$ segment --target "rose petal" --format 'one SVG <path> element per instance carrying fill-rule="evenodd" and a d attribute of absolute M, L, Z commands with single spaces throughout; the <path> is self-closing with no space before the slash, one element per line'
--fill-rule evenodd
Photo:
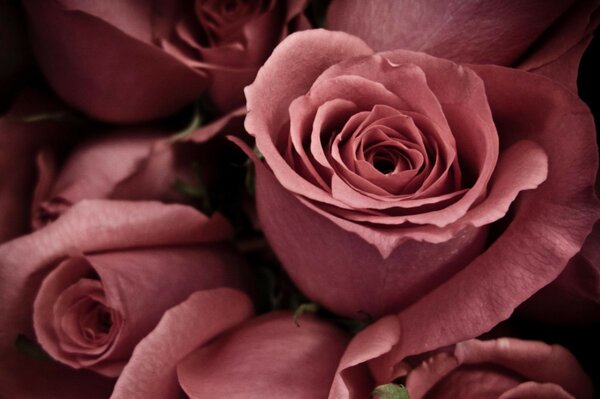
<path fill-rule="evenodd" d="M 299 322 L 299 327 L 293 323 L 291 312 L 268 314 L 253 320 L 211 343 L 195 351 L 180 363 L 177 369 L 178 377 L 182 387 L 190 398 L 220 397 L 237 398 L 262 398 L 266 397 L 297 398 L 315 398 L 326 397 L 337 364 L 347 342 L 345 334 L 335 328 L 308 315 L 303 315 Z"/>
<path fill-rule="evenodd" d="M 138 344 L 130 360 L 116 383 L 111 399 L 131 398 L 150 399 L 175 399 L 181 397 L 181 390 L 177 381 L 176 366 L 190 352 L 224 331 L 250 317 L 253 313 L 251 301 L 242 292 L 224 288 L 193 293 L 186 301 L 166 312 L 155 329 Z"/>
<path fill-rule="evenodd" d="M 505 2 L 466 3 L 461 1 L 448 1 L 442 4 L 435 1 L 422 1 L 418 3 L 392 0 L 373 2 L 365 2 L 358 0 L 334 0 L 330 6 L 327 16 L 327 25 L 329 29 L 346 31 L 362 38 L 377 51 L 400 49 L 420 51 L 458 62 L 510 65 L 514 63 L 533 43 L 574 1 L 568 0 L 549 3 L 544 1 L 531 1 L 526 4 L 517 0 Z"/>

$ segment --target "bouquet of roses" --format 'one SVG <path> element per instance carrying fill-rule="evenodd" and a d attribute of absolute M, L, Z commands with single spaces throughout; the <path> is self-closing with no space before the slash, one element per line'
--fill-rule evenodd
<path fill-rule="evenodd" d="M 600 203 L 597 198 L 598 146 L 592 110 L 597 111 L 598 88 L 591 85 L 598 45 L 591 39 L 600 19 L 600 0 L 519 1 L 297 0 L 163 0 L 147 1 L 1 0 L 0 5 L 0 398 L 122 399 L 231 398 L 365 399 L 472 398 L 593 398 L 600 369 Z"/>

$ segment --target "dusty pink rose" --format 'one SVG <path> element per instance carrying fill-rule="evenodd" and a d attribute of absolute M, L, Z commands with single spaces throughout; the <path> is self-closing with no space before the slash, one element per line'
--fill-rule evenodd
<path fill-rule="evenodd" d="M 401 49 L 420 51 L 436 56 L 462 63 L 495 64 L 515 67 L 545 75 L 576 89 L 577 70 L 581 56 L 591 40 L 593 31 L 600 22 L 600 15 L 597 11 L 600 4 L 597 0 L 521 1 L 517 0 L 468 2 L 454 0 L 441 3 L 429 0 L 417 2 L 402 0 L 363 1 L 358 0 L 333 0 L 327 14 L 327 29 L 346 31 L 361 38 L 377 51 Z"/>
<path fill-rule="evenodd" d="M 197 311 L 191 302 L 167 315 L 152 334 L 141 342 L 117 383 L 111 399 L 138 397 L 148 399 L 175 399 L 183 396 L 192 399 L 213 397 L 242 398 L 327 398 L 337 365 L 347 343 L 348 337 L 336 328 L 309 315 L 302 316 L 298 327 L 293 321 L 291 312 L 270 313 L 251 320 L 220 336 L 210 342 L 188 322 Z M 176 368 L 176 379 L 170 373 Z"/>
<path fill-rule="evenodd" d="M 152 331 L 166 311 L 184 301 L 193 293 L 224 287 L 247 289 L 249 283 L 246 265 L 226 241 L 231 237 L 232 229 L 219 213 L 209 218 L 186 206 L 144 202 L 85 200 L 75 205 L 55 222 L 36 232 L 0 246 L 0 281 L 3 324 L 0 333 L 0 352 L 5 360 L 1 367 L 0 379 L 14 397 L 25 397 L 36 389 L 23 383 L 24 379 L 39 377 L 35 371 L 40 367 L 36 360 L 15 352 L 14 344 L 18 335 L 35 338 L 53 358 L 75 369 L 85 368 L 107 377 L 115 377 L 119 375 L 137 343 Z M 200 296 L 210 301 L 210 308 L 226 310 L 214 304 L 221 299 L 224 304 L 236 303 L 237 299 L 228 300 L 231 294 Z M 194 323 L 199 328 L 210 329 L 223 323 L 212 316 Z M 52 394 L 60 397 L 62 383 L 57 383 Z M 32 373 L 19 373 L 26 365 L 31 365 Z M 75 378 L 72 371 L 64 371 L 66 379 Z M 98 376 L 95 381 L 102 381 L 103 377 Z"/>
<path fill-rule="evenodd" d="M 366 396 L 373 387 L 400 380 L 404 382 L 411 399 L 461 398 L 466 399 L 478 398 L 521 399 L 527 398 L 584 399 L 593 397 L 592 383 L 572 354 L 562 346 L 548 344 L 538 341 L 526 341 L 513 338 L 501 338 L 495 340 L 483 341 L 472 339 L 432 353 L 399 360 L 394 366 L 393 370 L 381 369 L 375 364 L 371 365 L 372 373 L 361 381 L 362 385 L 353 385 L 356 394 L 345 395 L 338 389 L 333 388 L 330 398 L 361 398 Z M 350 385 L 361 380 L 355 376 L 368 369 L 355 370 L 354 379 L 348 379 Z M 364 392 L 365 396 L 360 396 L 359 392 Z"/>
<path fill-rule="evenodd" d="M 49 148 L 60 151 L 78 136 L 75 125 L 56 120 L 32 121 L 27 118 L 41 114 L 50 114 L 64 111 L 64 107 L 42 93 L 28 89 L 21 92 L 13 104 L 9 112 L 4 115 L 0 116 L 0 210 L 0 243 L 25 233 L 30 230 L 31 206 L 35 183 L 38 178 L 36 163 L 37 156 L 42 149 Z"/>
<path fill-rule="evenodd" d="M 307 2 L 303 0 L 243 0 L 221 1 L 206 0 L 188 1 L 131 1 L 107 6 L 103 0 L 80 2 L 68 0 L 25 1 L 35 53 L 45 75 L 58 94 L 70 104 L 99 119 L 114 122 L 134 122 L 166 116 L 205 93 L 221 111 L 243 105 L 242 88 L 252 81 L 258 69 L 278 42 L 291 30 L 309 27 L 302 14 Z"/>
<path fill-rule="evenodd" d="M 594 124 L 589 110 L 571 91 L 540 75 L 497 66 L 460 65 L 421 53 L 400 50 L 376 54 L 356 36 L 316 30 L 293 34 L 278 47 L 246 91 L 249 112 L 245 124 L 265 160 L 256 159 L 258 212 L 265 234 L 290 276 L 310 298 L 341 314 L 359 318 L 363 311 L 375 316 L 412 308 L 421 324 L 434 323 L 458 333 L 484 331 L 510 315 L 516 306 L 556 277 L 581 246 L 599 212 L 593 189 L 597 163 Z"/>

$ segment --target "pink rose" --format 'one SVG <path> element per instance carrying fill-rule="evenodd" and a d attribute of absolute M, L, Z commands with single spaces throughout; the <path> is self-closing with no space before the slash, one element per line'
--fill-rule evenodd
<path fill-rule="evenodd" d="M 593 31 L 600 21 L 597 11 L 600 3 L 596 0 L 529 1 L 525 3 L 517 0 L 473 2 L 449 1 L 442 3 L 431 1 L 412 2 L 403 0 L 362 1 L 358 0 L 333 0 L 327 14 L 327 29 L 346 31 L 361 38 L 377 51 L 401 49 L 419 51 L 462 63 L 495 64 L 515 67 L 547 76 L 563 83 L 576 90 L 577 69 L 582 54 L 591 40 Z"/>
<path fill-rule="evenodd" d="M 360 371 L 365 372 L 366 368 L 354 370 L 354 379 L 348 379 L 355 395 L 344 395 L 340 389 L 333 388 L 330 398 L 359 398 L 366 397 L 373 387 L 388 384 L 394 381 L 403 380 L 411 399 L 460 398 L 464 399 L 479 398 L 519 399 L 528 398 L 584 399 L 593 397 L 592 383 L 575 358 L 568 350 L 558 345 L 551 345 L 538 341 L 526 341 L 513 338 L 501 338 L 496 340 L 484 341 L 472 339 L 432 353 L 398 360 L 390 374 L 387 369 L 380 368 L 375 363 L 371 365 L 372 376 L 365 376 L 361 382 L 357 375 Z"/>
<path fill-rule="evenodd" d="M 413 318 L 408 324 L 416 339 L 424 339 L 418 326 L 453 330 L 453 334 L 427 337 L 427 346 L 438 338 L 451 343 L 454 336 L 474 337 L 509 316 L 516 306 L 556 277 L 581 246 L 600 212 L 592 190 L 598 164 L 594 124 L 589 110 L 571 91 L 539 75 L 497 66 L 460 65 L 421 53 L 399 50 L 375 54 L 362 40 L 347 34 L 317 30 L 293 34 L 278 47 L 246 91 L 248 111 L 245 125 L 265 160 L 255 159 L 257 174 L 257 210 L 267 238 L 293 280 L 310 298 L 341 314 L 358 318 L 363 311 L 375 316 L 406 309 Z"/>
<path fill-rule="evenodd" d="M 251 320 L 210 341 L 190 322 L 198 311 L 189 300 L 182 306 L 167 313 L 156 329 L 138 345 L 134 355 L 117 382 L 111 399 L 131 398 L 158 399 L 181 398 L 184 392 L 191 399 L 214 397 L 241 398 L 326 398 L 334 376 L 336 367 L 347 343 L 346 335 L 334 327 L 309 315 L 302 316 L 298 326 L 293 322 L 291 312 L 270 313 Z"/>
<path fill-rule="evenodd" d="M 5 393 L 15 392 L 11 397 L 24 397 L 38 388 L 23 384 L 23 379 L 41 377 L 39 362 L 15 351 L 14 343 L 19 335 L 36 339 L 53 358 L 75 369 L 86 368 L 107 377 L 117 377 L 127 362 L 137 343 L 153 330 L 166 311 L 184 301 L 193 293 L 224 287 L 247 290 L 249 284 L 248 271 L 244 262 L 226 242 L 232 235 L 232 228 L 218 213 L 209 218 L 186 206 L 141 202 L 86 200 L 75 205 L 55 222 L 36 232 L 0 246 L 0 285 L 3 325 L 0 331 L 0 352 L 2 360 L 0 379 Z M 215 305 L 216 300 L 228 304 L 229 294 L 201 295 L 216 309 L 227 310 Z M 212 325 L 222 325 L 212 317 L 196 321 L 196 326 L 212 331 Z M 73 371 L 64 371 L 64 379 L 80 380 Z M 50 390 L 58 397 L 62 389 L 60 383 Z M 23 373 L 24 364 L 32 368 L 31 372 Z M 97 376 L 98 384 L 104 379 Z"/>
<path fill-rule="evenodd" d="M 243 105 L 242 88 L 252 81 L 258 69 L 278 42 L 291 30 L 309 27 L 302 14 L 306 4 L 305 0 L 226 1 L 198 0 L 194 2 L 182 1 L 164 1 L 156 2 L 136 1 L 106 6 L 104 1 L 77 2 L 68 0 L 29 1 L 24 2 L 28 13 L 34 50 L 43 72 L 57 93 L 72 105 L 99 119 L 114 122 L 136 122 L 166 116 L 205 93 L 220 110 L 227 110 Z"/>

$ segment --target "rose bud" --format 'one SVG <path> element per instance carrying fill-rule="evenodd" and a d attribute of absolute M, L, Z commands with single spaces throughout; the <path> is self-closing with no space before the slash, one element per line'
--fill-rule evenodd
<path fill-rule="evenodd" d="M 107 133 L 87 140 L 77 145 L 71 152 L 62 165 L 58 165 L 57 159 L 51 151 L 39 152 L 37 160 L 39 178 L 34 199 L 32 224 L 34 228 L 40 228 L 55 220 L 72 205 L 84 199 L 109 199 L 182 201 L 174 187 L 178 171 L 175 150 L 166 139 L 161 140 L 160 131 L 156 129 L 134 128 Z"/>
<path fill-rule="evenodd" d="M 66 121 L 49 118 L 36 120 L 39 115 L 57 115 L 64 112 L 64 108 L 47 96 L 41 93 L 28 89 L 22 91 L 15 100 L 9 112 L 0 118 L 0 243 L 25 233 L 30 229 L 30 219 L 31 205 L 36 177 L 36 156 L 41 149 L 51 147 L 59 152 L 69 145 L 77 135 L 74 125 Z"/>
<path fill-rule="evenodd" d="M 512 338 L 502 338 L 494 340 L 483 341 L 472 339 L 432 353 L 416 356 L 398 361 L 391 376 L 377 375 L 377 366 L 372 366 L 373 374 L 370 381 L 365 384 L 351 387 L 359 391 L 374 391 L 374 397 L 380 397 L 375 393 L 393 389 L 395 384 L 391 381 L 404 380 L 405 388 L 411 399 L 435 398 L 529 398 L 584 399 L 593 397 L 592 383 L 572 354 L 562 346 L 548 344 L 538 341 L 528 341 Z M 368 397 L 349 394 L 341 394 L 342 379 L 338 378 L 339 385 L 333 389 L 330 398 L 351 398 Z M 348 386 L 360 380 L 347 379 Z M 354 369 L 355 376 L 360 370 Z M 366 367 L 360 371 L 366 372 Z"/>
<path fill-rule="evenodd" d="M 186 319 L 195 313 L 191 307 L 187 316 L 182 315 L 173 321 L 173 325 L 161 325 L 140 344 L 116 385 L 112 399 L 137 397 L 148 399 L 166 399 L 183 397 L 183 391 L 189 399 L 215 397 L 240 398 L 326 398 L 332 382 L 338 362 L 348 341 L 346 335 L 333 326 L 308 315 L 302 316 L 298 325 L 294 324 L 292 314 L 288 312 L 278 312 L 267 314 L 251 320 L 211 341 L 195 338 L 199 333 L 190 328 L 181 328 L 175 323 L 186 324 Z M 184 359 L 177 362 L 177 379 L 160 377 L 168 374 L 174 363 L 172 357 Z M 171 350 L 171 343 L 166 342 L 167 337 L 173 337 L 172 342 L 183 355 Z M 177 385 L 177 389 L 165 390 L 166 380 Z M 183 344 L 189 340 L 199 347 L 191 352 L 191 345 Z"/>
<path fill-rule="evenodd" d="M 85 368 L 109 377 L 118 376 L 138 342 L 154 329 L 166 310 L 182 302 L 193 293 L 221 287 L 247 290 L 249 285 L 248 271 L 243 261 L 227 243 L 233 232 L 231 226 L 218 213 L 209 218 L 187 206 L 142 202 L 87 200 L 75 205 L 55 222 L 31 234 L 0 246 L 0 275 L 1 309 L 5 323 L 0 333 L 0 354 L 14 354 L 14 343 L 19 335 L 32 339 L 34 330 L 38 341 L 46 352 L 57 360 L 74 368 Z M 209 328 L 215 320 L 211 318 L 196 324 L 199 328 Z"/>
<path fill-rule="evenodd" d="M 212 1 L 214 0 L 141 2 L 106 5 L 102 0 L 79 2 L 68 0 L 53 0 L 45 2 L 26 0 L 25 4 L 29 19 L 34 51 L 44 74 L 57 93 L 73 106 L 98 119 L 111 122 L 137 122 L 167 116 L 203 94 L 222 112 L 243 105 L 242 88 L 253 80 L 256 72 L 275 46 L 289 31 L 309 27 L 302 13 L 306 6 L 307 0 Z"/>
<path fill-rule="evenodd" d="M 596 11 L 600 3 L 594 0 L 529 1 L 525 3 L 520 1 L 468 3 L 457 1 L 440 2 L 430 1 L 416 3 L 403 0 L 387 0 L 370 2 L 357 0 L 333 0 L 328 10 L 326 24 L 329 29 L 345 31 L 361 38 L 377 51 L 401 49 L 421 51 L 437 57 L 445 58 L 462 63 L 494 64 L 515 67 L 544 75 L 561 82 L 576 90 L 577 70 L 582 55 L 592 38 L 592 33 L 600 21 Z"/>

